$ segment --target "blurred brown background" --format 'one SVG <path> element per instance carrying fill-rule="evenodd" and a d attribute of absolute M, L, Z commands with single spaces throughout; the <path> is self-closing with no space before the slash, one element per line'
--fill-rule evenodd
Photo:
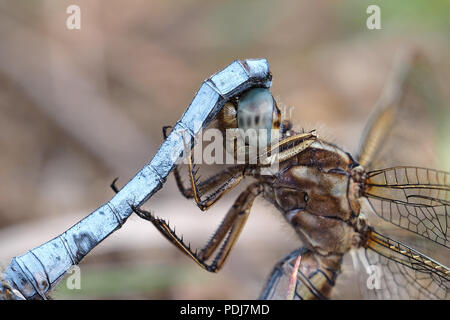
<path fill-rule="evenodd" d="M 450 94 L 450 1 L 334 1 L 330 0 L 310 1 L 212 1 L 200 0 L 178 1 L 113 1 L 0 0 L 0 261 L 5 267 L 13 256 L 19 255 L 59 234 L 111 197 L 110 182 L 119 175 L 119 185 L 126 182 L 152 157 L 162 140 L 161 127 L 177 121 L 204 79 L 236 59 L 266 57 L 274 75 L 272 91 L 279 103 L 295 107 L 294 120 L 299 125 L 317 128 L 321 134 L 353 153 L 371 108 L 377 100 L 399 51 L 409 47 L 421 48 L 433 64 L 440 87 L 447 102 Z M 68 290 L 62 282 L 54 298 L 178 298 L 197 299 L 256 298 L 274 263 L 300 244 L 272 207 L 262 200 L 257 202 L 242 235 L 225 268 L 219 274 L 208 274 L 173 247 L 148 223 L 133 215 L 124 226 L 93 251 L 81 264 L 81 290 Z M 238 193 L 231 193 L 205 214 L 200 212 L 194 204 L 179 194 L 171 177 L 164 188 L 145 206 L 166 218 L 199 247 L 211 234 Z M 368 30 L 366 9 L 369 4 L 378 4 L 381 8 L 382 30 Z M 81 7 L 81 30 L 68 30 L 66 9 L 71 3 Z M 347 286 L 338 286 L 335 295 L 340 298 L 358 297 L 357 284 L 349 280 Z M 441 169 L 450 169 L 447 144 L 438 161 Z"/>

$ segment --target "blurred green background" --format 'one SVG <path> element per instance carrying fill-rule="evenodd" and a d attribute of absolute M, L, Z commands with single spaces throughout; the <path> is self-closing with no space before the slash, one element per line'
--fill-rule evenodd
<path fill-rule="evenodd" d="M 145 0 L 119 1 L 8 0 L 0 3 L 0 261 L 5 267 L 13 256 L 19 255 L 59 234 L 113 196 L 108 184 L 117 176 L 121 177 L 119 184 L 127 181 L 152 157 L 162 140 L 161 127 L 177 121 L 204 79 L 236 59 L 266 57 L 274 74 L 272 91 L 280 105 L 295 106 L 294 120 L 297 125 L 318 129 L 319 135 L 353 152 L 370 111 L 380 94 L 399 51 L 412 47 L 421 50 L 431 62 L 442 101 L 450 101 L 450 0 L 419 1 L 334 1 L 330 0 L 308 1 L 219 1 L 193 0 L 179 1 Z M 79 298 L 86 299 L 115 298 L 211 299 L 218 298 L 251 299 L 257 297 L 273 265 L 283 256 L 300 245 L 294 234 L 269 204 L 262 200 L 256 202 L 242 236 L 223 270 L 216 275 L 205 272 L 173 247 L 149 224 L 134 216 L 118 231 L 96 248 L 81 264 L 81 290 L 68 290 L 63 280 L 53 298 Z M 178 193 L 172 178 L 146 206 L 162 217 L 167 217 L 194 245 L 201 246 L 208 238 L 238 193 L 229 194 L 216 206 L 204 214 Z M 430 141 L 420 153 L 418 162 L 407 164 L 431 166 L 449 170 L 449 103 L 433 116 L 441 123 L 439 132 L 422 132 Z M 334 293 L 336 298 L 360 298 L 359 288 L 349 273 L 352 260 L 348 260 Z M 81 30 L 68 30 L 66 9 L 71 3 L 81 7 Z M 372 3 L 381 7 L 381 30 L 368 30 L 366 9 Z"/>

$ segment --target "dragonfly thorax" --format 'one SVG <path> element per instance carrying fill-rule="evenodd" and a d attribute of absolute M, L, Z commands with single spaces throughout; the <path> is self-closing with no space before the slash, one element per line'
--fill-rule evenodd
<path fill-rule="evenodd" d="M 360 241 L 354 227 L 359 214 L 362 180 L 364 176 L 364 169 L 355 163 L 349 154 L 334 146 L 323 141 L 318 141 L 291 161 L 283 165 L 275 180 L 266 186 L 264 194 L 266 199 L 274 203 L 295 230 L 305 244 L 322 254 L 343 254 Z"/>

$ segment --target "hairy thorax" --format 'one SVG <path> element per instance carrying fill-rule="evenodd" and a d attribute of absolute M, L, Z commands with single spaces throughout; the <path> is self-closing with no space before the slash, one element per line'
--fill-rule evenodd
<path fill-rule="evenodd" d="M 359 202 L 364 174 L 363 168 L 353 160 L 351 156 L 334 145 L 318 140 L 309 148 L 293 159 L 280 164 L 280 170 L 269 182 L 265 184 L 264 197 L 274 204 L 283 214 L 286 219 L 292 226 L 306 246 L 322 255 L 341 254 L 346 252 L 352 247 L 359 247 L 362 241 L 359 228 L 361 224 L 359 220 L 360 203 Z"/>

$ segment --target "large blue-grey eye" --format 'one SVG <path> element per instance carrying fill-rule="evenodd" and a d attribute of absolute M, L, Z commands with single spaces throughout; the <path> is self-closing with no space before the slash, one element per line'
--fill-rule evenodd
<path fill-rule="evenodd" d="M 274 126 L 274 120 L 279 123 L 279 119 L 274 119 L 274 117 L 278 117 L 279 111 L 274 100 L 272 95 L 268 89 L 262 88 L 255 88 L 249 90 L 242 95 L 239 100 L 237 110 L 238 127 L 244 130 L 245 136 L 245 144 L 255 145 L 264 141 L 266 145 L 270 142 L 271 131 Z M 260 139 L 265 137 L 267 139 Z"/>

